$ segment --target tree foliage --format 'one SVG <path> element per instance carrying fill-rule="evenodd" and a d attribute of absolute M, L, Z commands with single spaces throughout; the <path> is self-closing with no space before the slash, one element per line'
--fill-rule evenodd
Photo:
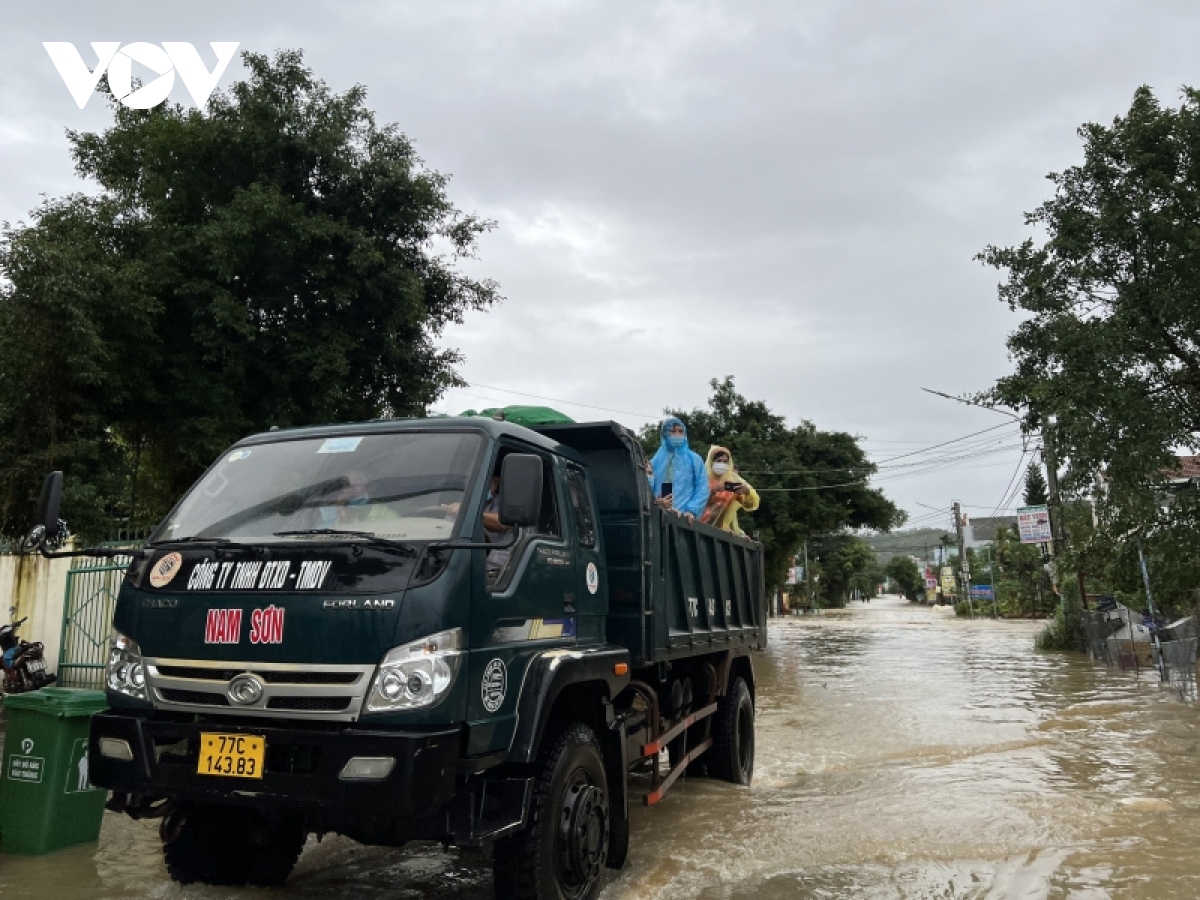
<path fill-rule="evenodd" d="M 884 568 L 884 573 L 900 590 L 911 602 L 921 599 L 924 589 L 924 576 L 914 560 L 910 557 L 905 555 L 899 555 L 892 558 Z"/>
<path fill-rule="evenodd" d="M 1088 124 L 1081 128 L 1084 162 L 1049 177 L 1055 187 L 1054 196 L 1025 217 L 1027 223 L 1046 233 L 1043 243 L 1030 239 L 1012 248 L 987 247 L 980 259 L 1008 273 L 999 290 L 1002 301 L 1027 316 L 1007 340 L 1016 371 L 998 382 L 986 399 L 1024 412 L 1027 427 L 1038 428 L 1053 420 L 1057 451 L 1071 462 L 1062 487 L 1081 491 L 1102 471 L 1117 490 L 1145 485 L 1170 461 L 1174 447 L 1200 447 L 1200 92 L 1186 87 L 1179 108 L 1163 107 L 1146 86 L 1136 91 L 1129 112 L 1108 125 Z"/>
<path fill-rule="evenodd" d="M 874 552 L 866 542 L 855 535 L 844 534 L 819 537 L 810 544 L 809 551 L 810 564 L 815 563 L 814 572 L 818 577 L 814 587 L 820 607 L 843 607 L 850 598 L 850 592 L 855 588 L 869 595 L 873 590 L 879 573 Z"/>
<path fill-rule="evenodd" d="M 1021 615 L 1038 615 L 1050 611 L 1058 603 L 1039 545 L 1022 544 L 1016 529 L 999 528 L 992 546 L 993 571 L 998 597 L 1006 613 Z"/>
<path fill-rule="evenodd" d="M 1165 473 L 1180 448 L 1200 449 L 1200 92 L 1184 87 L 1178 107 L 1163 106 L 1146 86 L 1136 90 L 1128 112 L 1109 123 L 1082 126 L 1083 162 L 1051 177 L 1055 195 L 1025 217 L 1046 239 L 1007 248 L 988 247 L 980 258 L 1008 273 L 999 297 L 1025 317 L 1007 341 L 1016 368 L 983 398 L 1023 411 L 1027 429 L 1042 428 L 1066 463 L 1060 483 L 1068 542 L 1058 550 L 1062 571 L 1084 572 L 1089 592 L 1113 593 L 1136 605 L 1142 593 L 1135 535 L 1141 536 L 1162 603 L 1179 610 L 1192 607 L 1200 580 L 1200 503 L 1167 488 Z M 1070 499 L 1097 493 L 1099 529 Z M 1063 586 L 1063 597 L 1073 604 L 1078 591 Z"/>
<path fill-rule="evenodd" d="M 713 443 L 729 448 L 740 474 L 758 489 L 762 502 L 757 512 L 738 514 L 744 531 L 755 533 L 765 546 L 767 582 L 771 586 L 782 584 L 788 567 L 806 539 L 859 527 L 885 531 L 903 523 L 904 515 L 882 492 L 869 486 L 868 478 L 876 470 L 851 434 L 821 431 L 808 420 L 790 428 L 783 417 L 775 414 L 762 401 L 751 401 L 738 393 L 732 377 L 711 381 L 712 392 L 707 408 L 672 412 L 687 424 L 691 447 L 703 456 Z M 656 451 L 660 437 L 656 423 L 643 430 L 642 441 L 648 453 Z"/>
<path fill-rule="evenodd" d="M 114 514 L 143 525 L 154 521 L 224 447 L 247 432 L 272 427 L 422 413 L 455 378 L 456 353 L 435 346 L 443 327 L 498 299 L 495 283 L 468 278 L 456 266 L 491 223 L 460 212 L 447 197 L 447 176 L 426 168 L 397 126 L 377 124 L 360 85 L 336 95 L 305 66 L 298 51 L 243 55 L 249 78 L 213 95 L 205 111 L 166 105 L 137 111 L 112 103 L 113 123 L 102 133 L 68 133 L 76 168 L 97 190 L 44 202 L 27 225 L 5 226 L 0 244 L 0 270 L 7 280 L 0 292 L 0 532 L 22 531 L 42 473 L 64 467 L 69 481 L 64 511 L 78 531 L 98 533 Z"/>
<path fill-rule="evenodd" d="M 1023 501 L 1026 506 L 1044 505 L 1048 503 L 1048 488 L 1047 481 L 1041 470 L 1040 466 L 1035 462 L 1031 462 L 1026 471 L 1023 494 Z"/>

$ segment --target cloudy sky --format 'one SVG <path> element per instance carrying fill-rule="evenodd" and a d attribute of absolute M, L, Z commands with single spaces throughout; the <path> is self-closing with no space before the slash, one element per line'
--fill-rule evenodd
<path fill-rule="evenodd" d="M 1015 429 L 999 415 L 924 394 L 922 386 L 957 394 L 982 389 L 1008 370 L 1004 341 L 1016 318 L 995 299 L 997 275 L 972 259 L 986 243 L 1011 244 L 1029 235 L 1021 214 L 1049 195 L 1044 175 L 1079 161 L 1078 124 L 1113 119 L 1143 82 L 1174 104 L 1183 84 L 1200 84 L 1200 7 L 1188 2 L 694 2 L 209 2 L 199 3 L 7 3 L 0 13 L 0 220 L 24 219 L 40 197 L 77 189 L 63 130 L 103 128 L 108 113 L 98 97 L 79 111 L 40 42 L 73 41 L 91 64 L 90 41 L 190 41 L 212 65 L 208 41 L 239 41 L 243 49 L 302 48 L 315 72 L 338 91 L 362 82 L 381 122 L 398 122 L 430 166 L 452 175 L 451 196 L 460 207 L 498 221 L 469 269 L 500 281 L 506 302 L 445 334 L 445 342 L 464 351 L 469 389 L 452 392 L 440 407 L 447 411 L 544 399 L 579 419 L 611 417 L 636 427 L 667 408 L 703 405 L 711 378 L 733 375 L 740 390 L 790 418 L 861 435 L 882 470 L 876 481 L 921 524 L 944 525 L 953 498 L 984 516 L 1001 503 L 1023 452 Z M 930 452 L 917 451 L 995 426 L 999 428 Z M 235 60 L 221 80 L 226 85 L 243 72 Z M 178 82 L 172 99 L 191 102 Z"/>

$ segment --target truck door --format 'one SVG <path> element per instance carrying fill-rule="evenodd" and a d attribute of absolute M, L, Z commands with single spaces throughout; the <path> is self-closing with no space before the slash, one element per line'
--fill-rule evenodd
<path fill-rule="evenodd" d="M 485 582 L 475 594 L 472 612 L 472 648 L 468 683 L 469 753 L 476 754 L 507 748 L 515 726 L 517 701 L 527 665 L 536 654 L 557 648 L 574 646 L 576 639 L 577 568 L 573 544 L 568 542 L 564 513 L 568 510 L 562 479 L 562 463 L 551 454 L 538 452 L 543 459 L 542 505 L 537 526 L 520 531 L 501 571 L 478 572 Z M 534 452 L 523 445 L 518 452 Z"/>
<path fill-rule="evenodd" d="M 577 633 L 581 643 L 603 641 L 605 637 L 605 619 L 608 609 L 608 587 L 602 563 L 598 523 L 595 516 L 589 481 L 581 468 L 569 462 L 566 466 L 567 492 L 569 496 L 572 513 L 573 536 L 576 550 L 576 604 L 578 620 Z"/>

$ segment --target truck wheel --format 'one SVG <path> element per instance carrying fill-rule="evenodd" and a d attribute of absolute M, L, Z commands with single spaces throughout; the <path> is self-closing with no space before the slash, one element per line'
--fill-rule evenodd
<path fill-rule="evenodd" d="M 712 776 L 740 785 L 750 785 L 753 773 L 755 740 L 754 731 L 754 706 L 746 681 L 739 675 L 725 696 L 720 698 L 714 718 L 713 731 L 714 746 L 706 755 L 710 757 L 708 768 Z"/>
<path fill-rule="evenodd" d="M 250 826 L 250 844 L 253 848 L 247 880 L 249 884 L 263 887 L 278 886 L 285 883 L 302 852 L 307 836 L 303 821 L 297 817 L 288 817 L 269 821 L 261 819 Z"/>
<path fill-rule="evenodd" d="M 304 825 L 297 819 L 267 820 L 252 810 L 225 806 L 189 806 L 177 809 L 164 818 L 160 829 L 166 866 L 172 879 L 183 884 L 198 882 L 216 885 L 244 885 L 272 886 L 284 884 L 301 851 L 305 840 Z"/>
<path fill-rule="evenodd" d="M 547 743 L 539 757 L 529 823 L 522 831 L 496 844 L 494 871 L 497 897 L 519 900 L 591 900 L 600 890 L 600 876 L 608 857 L 610 826 L 609 799 L 602 750 L 592 730 L 584 724 L 574 724 Z"/>

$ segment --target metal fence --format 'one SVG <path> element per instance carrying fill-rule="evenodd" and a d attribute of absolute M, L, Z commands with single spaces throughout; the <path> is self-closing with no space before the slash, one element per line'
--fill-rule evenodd
<path fill-rule="evenodd" d="M 1194 702 L 1197 698 L 1196 673 L 1197 651 L 1197 638 L 1192 638 L 1162 641 L 1160 647 L 1164 679 L 1179 695 L 1184 700 Z"/>
<path fill-rule="evenodd" d="M 1126 610 L 1120 608 L 1105 612 L 1084 611 L 1082 615 L 1083 628 L 1087 650 L 1093 661 L 1124 670 L 1140 671 L 1144 669 L 1153 669 L 1156 665 L 1152 648 L 1148 641 L 1133 640 L 1129 635 L 1134 624 Z M 1125 638 L 1119 634 L 1128 629 Z"/>
<path fill-rule="evenodd" d="M 113 615 L 118 591 L 127 566 L 123 564 L 107 564 L 70 569 L 67 574 L 62 635 L 57 673 L 59 684 L 70 687 L 102 689 Z"/>
<path fill-rule="evenodd" d="M 1114 665 L 1116 661 L 1110 657 L 1108 637 L 1114 632 L 1112 625 L 1104 614 L 1085 610 L 1082 614 L 1082 621 L 1088 654 L 1094 662 L 1103 663 L 1109 666 Z"/>
<path fill-rule="evenodd" d="M 1194 623 L 1186 622 L 1159 631 L 1157 646 L 1143 640 L 1124 639 L 1118 636 L 1131 623 L 1128 615 L 1123 609 L 1106 612 L 1083 611 L 1082 622 L 1088 653 L 1095 663 L 1124 670 L 1158 672 L 1161 679 L 1185 701 L 1196 702 L 1200 697 L 1197 692 L 1197 664 L 1198 642 Z"/>

